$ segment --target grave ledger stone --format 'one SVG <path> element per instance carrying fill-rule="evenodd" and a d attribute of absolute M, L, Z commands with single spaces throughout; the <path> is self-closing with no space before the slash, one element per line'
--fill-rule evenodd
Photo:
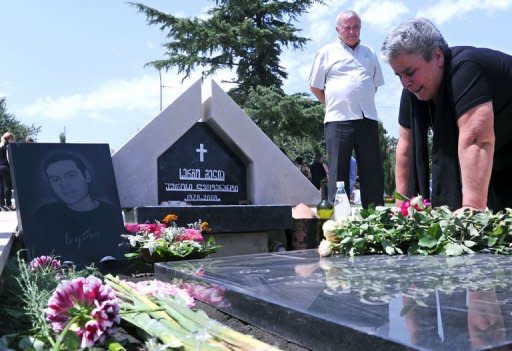
<path fill-rule="evenodd" d="M 9 155 L 11 162 L 11 171 L 16 198 L 18 220 L 23 232 L 23 240 L 30 258 L 42 255 L 54 254 L 62 260 L 70 260 L 80 266 L 99 261 L 106 256 L 122 259 L 125 251 L 118 245 L 122 241 L 120 236 L 123 226 L 121 211 L 108 144 L 63 144 L 29 143 L 27 144 L 12 144 L 9 148 Z"/>
<path fill-rule="evenodd" d="M 274 333 L 313 350 L 331 351 L 344 350 L 437 350 L 442 351 L 465 350 L 510 350 L 512 346 L 512 261 L 505 255 L 476 254 L 459 257 L 435 256 L 389 256 L 385 255 L 352 257 L 340 256 L 320 258 L 315 250 L 247 255 L 242 261 L 239 256 L 178 263 L 162 263 L 155 266 L 156 277 L 161 280 L 184 279 L 191 285 L 198 283 L 201 287 L 206 302 L 233 316 Z"/>

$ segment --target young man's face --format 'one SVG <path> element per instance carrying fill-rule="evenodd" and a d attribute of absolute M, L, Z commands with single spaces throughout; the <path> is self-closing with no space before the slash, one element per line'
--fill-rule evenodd
<path fill-rule="evenodd" d="M 82 172 L 72 160 L 61 160 L 48 165 L 46 172 L 51 186 L 56 195 L 69 206 L 78 203 L 88 196 L 88 186 L 91 180 L 88 172 L 86 171 Z"/>

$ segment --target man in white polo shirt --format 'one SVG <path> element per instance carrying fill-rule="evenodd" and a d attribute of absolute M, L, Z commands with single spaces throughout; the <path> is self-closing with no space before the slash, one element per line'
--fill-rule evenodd
<path fill-rule="evenodd" d="M 310 90 L 325 107 L 324 130 L 328 156 L 328 185 L 329 199 L 333 201 L 336 189 L 336 181 L 343 180 L 348 195 L 350 186 L 349 177 L 350 161 L 353 149 L 357 160 L 361 189 L 361 198 L 363 207 L 367 208 L 369 204 L 382 205 L 384 188 L 382 162 L 379 145 L 377 114 L 374 98 L 378 86 L 384 83 L 381 68 L 375 53 L 368 47 L 360 43 L 361 20 L 355 11 L 348 10 L 338 15 L 336 29 L 340 41 L 325 46 L 317 54 L 310 74 Z"/>

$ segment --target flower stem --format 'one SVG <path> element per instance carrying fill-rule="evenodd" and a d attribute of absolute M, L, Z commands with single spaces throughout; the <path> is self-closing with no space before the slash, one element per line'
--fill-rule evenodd
<path fill-rule="evenodd" d="M 53 346 L 53 350 L 56 351 L 60 351 L 61 349 L 61 345 L 66 335 L 70 328 L 77 320 L 80 316 L 74 316 L 73 318 L 68 321 L 65 327 L 59 335 L 56 342 Z"/>

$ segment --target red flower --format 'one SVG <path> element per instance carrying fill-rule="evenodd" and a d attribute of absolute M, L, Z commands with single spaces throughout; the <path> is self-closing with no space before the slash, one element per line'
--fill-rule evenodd
<path fill-rule="evenodd" d="M 404 201 L 401 206 L 401 212 L 402 216 L 407 217 L 409 213 L 410 201 Z"/>

